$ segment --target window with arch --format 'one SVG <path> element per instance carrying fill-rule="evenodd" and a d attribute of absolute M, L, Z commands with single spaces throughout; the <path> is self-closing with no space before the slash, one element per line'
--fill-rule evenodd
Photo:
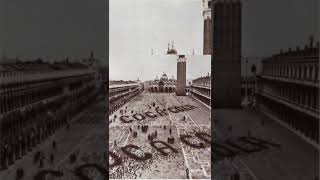
<path fill-rule="evenodd" d="M 298 70 L 299 68 L 298 79 L 300 79 L 302 78 L 302 67 L 300 65 L 299 67 Z"/>
<path fill-rule="evenodd" d="M 306 79 L 304 80 L 308 79 L 308 67 L 306 64 L 304 67 L 303 79 Z"/>
<path fill-rule="evenodd" d="M 308 79 L 311 80 L 313 79 L 312 73 L 313 75 L 313 66 L 311 65 L 310 64 L 309 69 L 308 74 L 309 72 Z"/>

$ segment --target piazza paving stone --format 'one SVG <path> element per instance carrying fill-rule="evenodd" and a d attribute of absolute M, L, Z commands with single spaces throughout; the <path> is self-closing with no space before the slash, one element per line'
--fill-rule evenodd
<path fill-rule="evenodd" d="M 177 96 L 173 93 L 169 94 L 159 93 L 142 93 L 113 114 L 109 116 L 109 151 L 115 154 L 117 158 L 109 157 L 109 164 L 114 164 L 117 160 L 121 159 L 121 163 L 115 166 L 109 168 L 109 178 L 114 179 L 134 179 L 138 178 L 143 179 L 211 179 L 211 165 L 210 161 L 211 153 L 210 142 L 206 147 L 196 148 L 191 147 L 180 140 L 181 136 L 188 135 L 192 136 L 187 138 L 188 142 L 193 143 L 197 145 L 204 142 L 195 136 L 195 133 L 200 132 L 211 135 L 210 122 L 210 109 L 209 109 L 191 97 L 185 96 Z M 185 105 L 184 110 L 179 111 L 169 107 L 183 107 Z M 124 152 L 123 149 L 128 149 L 133 155 Z M 126 116 L 125 121 L 121 120 L 121 116 Z M 165 113 L 159 112 L 156 110 L 165 110 Z M 187 167 L 189 170 L 189 177 L 186 173 Z M 174 139 L 173 144 L 167 139 Z M 139 115 L 133 116 L 136 114 L 142 114 L 143 118 Z M 155 138 L 149 140 L 153 134 Z M 150 112 L 148 117 L 145 112 Z M 140 159 L 132 156 L 138 156 Z"/>

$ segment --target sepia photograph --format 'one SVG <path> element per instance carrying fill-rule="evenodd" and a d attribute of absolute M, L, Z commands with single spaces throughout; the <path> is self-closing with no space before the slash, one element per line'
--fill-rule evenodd
<path fill-rule="evenodd" d="M 319 0 L 108 0 L 30 0 L 26 1 L 0 0 L 0 180 L 85 180 L 126 179 L 162 180 L 166 179 L 231 180 L 320 180 L 319 163 L 320 158 L 319 131 L 320 125 L 319 92 L 319 27 Z"/>
<path fill-rule="evenodd" d="M 211 44 L 210 37 L 210 23 L 204 24 L 211 18 L 208 1 L 189 0 L 185 1 L 172 1 L 168 0 L 156 1 L 143 0 L 139 1 L 125 0 L 127 1 L 110 0 L 110 6 L 109 79 L 109 179 L 211 179 L 211 59 L 209 52 Z M 193 23 L 185 23 L 189 20 Z"/>

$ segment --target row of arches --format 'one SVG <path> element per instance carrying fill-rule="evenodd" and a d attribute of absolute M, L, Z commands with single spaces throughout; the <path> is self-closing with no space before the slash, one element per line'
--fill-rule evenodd
<path fill-rule="evenodd" d="M 193 92 L 203 95 L 210 98 L 211 96 L 211 91 L 208 89 L 200 88 L 196 87 L 192 87 L 191 91 L 192 89 L 192 93 Z"/>
<path fill-rule="evenodd" d="M 51 97 L 56 96 L 62 93 L 63 89 L 63 88 L 58 85 L 56 85 L 53 83 L 50 85 L 41 85 L 38 87 L 31 88 L 25 89 L 25 87 L 22 87 L 17 90 L 10 90 L 0 95 L 0 113 L 5 113 L 14 109 L 22 107 L 42 100 Z"/>
<path fill-rule="evenodd" d="M 115 96 L 115 95 L 127 92 L 131 91 L 129 90 L 134 88 L 130 87 L 127 86 L 127 87 L 116 88 L 112 89 L 109 90 L 109 97 Z"/>
<path fill-rule="evenodd" d="M 28 84 L 19 84 L 12 86 L 2 87 L 2 91 L 0 95 L 0 113 L 6 113 L 15 109 L 34 103 L 63 94 L 64 89 L 67 88 L 71 91 L 76 91 L 84 86 L 83 82 L 89 82 L 93 80 L 91 76 L 83 76 L 85 77 L 80 77 L 73 79 L 67 79 L 60 81 L 61 80 L 55 81 L 51 81 L 40 83 L 30 85 Z"/>
<path fill-rule="evenodd" d="M 175 88 L 173 87 L 163 87 L 159 86 L 161 87 L 150 87 L 149 90 L 150 93 L 173 93 L 175 92 Z"/>
<path fill-rule="evenodd" d="M 209 106 L 211 106 L 211 100 L 208 98 L 202 96 L 198 94 L 191 91 L 191 95 L 199 100 Z"/>
<path fill-rule="evenodd" d="M 268 64 L 264 64 L 263 69 L 263 73 L 264 75 L 275 76 L 290 78 L 304 80 L 311 81 L 315 81 L 319 80 L 319 67 L 318 63 L 310 63 L 292 64 L 294 63 L 288 64 L 281 64 L 272 63 Z"/>
<path fill-rule="evenodd" d="M 124 94 L 111 100 L 109 103 L 109 115 L 113 114 L 113 113 L 119 109 L 125 104 L 140 93 L 140 92 L 139 88 L 135 88 L 130 94 Z"/>
<path fill-rule="evenodd" d="M 275 116 L 280 120 L 288 125 L 298 132 L 302 133 L 304 136 L 315 142 L 319 143 L 319 123 L 318 119 L 308 115 L 304 113 L 299 112 L 289 107 L 261 95 L 257 95 L 259 96 L 257 97 L 259 101 L 263 102 L 263 106 L 264 110 L 265 111 Z"/>
<path fill-rule="evenodd" d="M 319 108 L 319 95 L 318 88 L 314 87 L 296 86 L 298 85 L 290 84 L 275 84 L 275 82 L 264 82 L 263 84 L 259 83 L 258 85 L 259 89 L 266 93 L 285 100 L 298 105 L 305 108 L 315 110 Z"/>

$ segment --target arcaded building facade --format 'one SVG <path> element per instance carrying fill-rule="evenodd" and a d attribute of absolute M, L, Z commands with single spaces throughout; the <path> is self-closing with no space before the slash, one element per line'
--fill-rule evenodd
<path fill-rule="evenodd" d="M 40 59 L 32 61 L 21 61 L 17 59 L 13 59 L 5 62 L 1 61 L 0 66 L 0 162 L 0 170 L 6 168 L 14 162 L 30 151 L 38 144 L 42 142 L 49 137 L 58 129 L 64 125 L 68 124 L 72 117 L 81 111 L 88 103 L 96 98 L 101 92 L 101 84 L 99 84 L 101 78 L 95 70 L 91 67 L 81 63 L 72 63 L 67 60 L 59 62 L 51 63 L 46 62 Z"/>
<path fill-rule="evenodd" d="M 295 51 L 290 48 L 287 52 L 281 52 L 262 61 L 262 74 L 258 76 L 257 91 L 257 102 L 259 109 L 301 137 L 308 142 L 314 145 L 319 145 L 319 41 L 315 46 L 311 40 L 311 43 L 301 50 L 298 46 Z"/>
<path fill-rule="evenodd" d="M 143 85 L 138 81 L 119 81 L 121 82 L 110 81 L 109 84 L 109 109 L 109 115 L 113 114 L 113 113 L 119 109 L 126 103 L 139 94 L 143 89 Z"/>
<path fill-rule="evenodd" d="M 151 93 L 174 93 L 176 88 L 176 81 L 173 77 L 169 79 L 166 73 L 162 73 L 164 74 L 160 77 L 160 80 L 157 76 L 154 81 L 149 81 L 147 82 L 148 86 L 148 91 Z"/>
<path fill-rule="evenodd" d="M 191 96 L 195 98 L 202 103 L 209 107 L 211 106 L 211 76 L 209 75 L 201 77 L 200 77 L 196 79 L 192 80 L 192 84 L 190 86 L 190 90 Z"/>

